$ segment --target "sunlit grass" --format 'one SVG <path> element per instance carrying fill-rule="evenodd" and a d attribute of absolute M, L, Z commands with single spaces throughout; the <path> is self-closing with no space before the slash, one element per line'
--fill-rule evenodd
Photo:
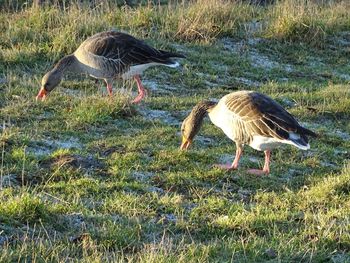
<path fill-rule="evenodd" d="M 74 3 L 34 8 L 21 2 L 0 12 L 0 188 L 0 262 L 30 261 L 35 262 L 232 262 L 349 262 L 349 220 L 350 97 L 349 90 L 349 14 L 347 1 L 326 1 L 321 5 L 308 1 L 279 1 L 272 5 L 260 6 L 225 0 L 175 1 L 127 5 L 111 2 L 90 8 L 87 3 Z M 207 119 L 189 151 L 180 152 L 180 123 L 199 100 L 218 99 L 230 92 L 243 89 L 257 90 L 274 98 L 308 128 L 320 135 L 310 141 L 311 149 L 305 152 L 287 146 L 272 153 L 271 174 L 262 178 L 246 174 L 247 168 L 257 168 L 263 166 L 263 154 L 246 147 L 238 170 L 229 173 L 213 167 L 214 163 L 232 162 L 236 146 Z M 105 83 L 93 81 L 89 76 L 69 76 L 42 102 L 35 101 L 42 75 L 62 56 L 75 50 L 82 40 L 93 33 L 112 28 L 129 32 L 157 47 L 184 53 L 187 57 L 178 69 L 157 67 L 147 70 L 142 78 L 150 95 L 139 105 L 130 104 L 137 86 L 133 83 L 114 82 L 114 98 L 107 97 Z"/>

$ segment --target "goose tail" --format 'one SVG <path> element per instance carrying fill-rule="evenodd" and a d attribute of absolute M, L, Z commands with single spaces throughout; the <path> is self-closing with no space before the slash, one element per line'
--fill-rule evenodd
<path fill-rule="evenodd" d="M 314 137 L 317 137 L 318 135 L 310 130 L 309 130 L 305 128 L 301 127 L 301 133 L 289 132 L 289 137 L 288 139 L 290 143 L 291 144 L 302 150 L 306 150 L 310 149 L 310 146 L 308 142 L 307 135 Z"/>

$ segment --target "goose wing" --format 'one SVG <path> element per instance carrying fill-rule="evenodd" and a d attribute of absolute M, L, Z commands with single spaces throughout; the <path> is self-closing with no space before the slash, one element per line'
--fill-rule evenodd
<path fill-rule="evenodd" d="M 116 63 L 120 64 L 120 67 L 129 67 L 134 65 L 138 65 L 150 63 L 157 63 L 168 64 L 172 62 L 169 58 L 174 57 L 183 57 L 182 55 L 178 54 L 155 49 L 144 42 L 128 34 L 114 31 L 105 32 L 99 33 L 89 38 L 84 45 L 84 49 L 94 55 L 99 56 L 103 59 L 112 60 Z"/>
<path fill-rule="evenodd" d="M 266 95 L 256 92 L 240 92 L 229 94 L 225 103 L 227 108 L 240 120 L 245 124 L 246 131 L 250 136 L 255 135 L 259 135 L 263 136 L 289 140 L 293 134 L 299 136 L 307 142 L 306 135 L 316 136 L 316 134 L 309 130 L 300 126 L 294 117 L 290 114 L 280 105 L 275 101 Z"/>

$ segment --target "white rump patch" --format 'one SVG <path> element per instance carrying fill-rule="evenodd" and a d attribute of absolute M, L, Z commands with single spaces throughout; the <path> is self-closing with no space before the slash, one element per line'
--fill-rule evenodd
<path fill-rule="evenodd" d="M 136 75 L 138 75 L 142 74 L 144 70 L 148 69 L 149 67 L 158 65 L 167 66 L 173 68 L 174 68 L 180 65 L 178 64 L 180 63 L 176 62 L 173 64 L 169 64 L 157 63 L 153 62 L 151 63 L 143 64 L 139 65 L 131 66 L 129 70 L 123 74 L 122 73 L 122 78 L 125 79 L 129 79 Z"/>
<path fill-rule="evenodd" d="M 249 145 L 253 148 L 260 151 L 270 150 L 276 148 L 280 146 L 283 141 L 275 138 L 261 136 L 259 135 L 254 135 L 253 138 L 252 142 Z"/>
<path fill-rule="evenodd" d="M 172 64 L 162 64 L 169 67 L 174 68 L 178 67 L 180 65 L 179 62 L 176 62 Z"/>
<path fill-rule="evenodd" d="M 306 146 L 300 145 L 290 140 L 281 140 L 276 138 L 260 136 L 258 135 L 254 135 L 252 141 L 249 145 L 253 148 L 260 151 L 271 150 L 279 147 L 283 145 L 281 144 L 287 144 L 292 145 L 300 149 L 304 150 L 308 150 L 310 147 L 309 143 Z M 295 133 L 293 133 L 292 137 L 297 137 Z"/>
<path fill-rule="evenodd" d="M 130 67 L 129 71 L 125 72 L 122 76 L 123 79 L 127 79 L 131 78 L 135 75 L 143 74 L 142 73 L 142 72 L 152 66 L 157 65 L 163 65 L 159 63 L 146 63 L 148 64 L 144 64 L 132 66 Z"/>
<path fill-rule="evenodd" d="M 309 144 L 305 145 L 299 144 L 297 142 L 293 141 L 289 141 L 289 143 L 299 148 L 300 149 L 304 150 L 308 150 L 310 147 L 310 145 Z M 293 132 L 289 132 L 289 139 L 292 140 L 300 140 L 301 136 L 298 134 Z"/>

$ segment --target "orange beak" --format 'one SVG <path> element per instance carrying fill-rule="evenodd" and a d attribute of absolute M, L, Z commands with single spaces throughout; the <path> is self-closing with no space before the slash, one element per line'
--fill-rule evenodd
<path fill-rule="evenodd" d="M 188 148 L 192 142 L 192 141 L 188 139 L 183 136 L 182 139 L 182 143 L 180 147 L 181 150 L 187 150 Z"/>
<path fill-rule="evenodd" d="M 45 100 L 46 97 L 48 93 L 44 88 L 41 88 L 37 96 L 36 97 L 37 102 L 39 100 L 43 100 L 41 101 Z"/>

